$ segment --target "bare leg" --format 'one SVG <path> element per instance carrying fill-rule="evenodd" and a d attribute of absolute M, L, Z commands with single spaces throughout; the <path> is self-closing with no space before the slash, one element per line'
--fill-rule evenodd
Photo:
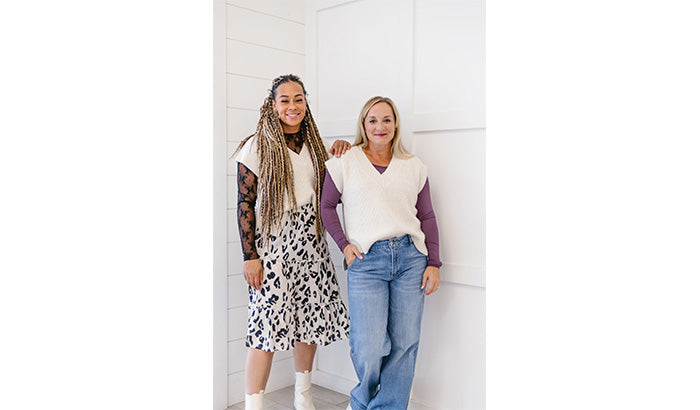
<path fill-rule="evenodd" d="M 311 372 L 313 365 L 313 361 L 316 349 L 316 344 L 309 344 L 300 342 L 296 342 L 295 347 L 293 352 L 296 372 L 295 377 L 295 395 L 294 408 L 301 410 L 315 410 L 310 390 L 311 388 Z"/>
<path fill-rule="evenodd" d="M 293 353 L 295 365 L 295 371 L 304 373 L 303 372 L 307 371 L 311 372 L 313 365 L 313 361 L 316 350 L 317 344 L 309 344 L 296 341 Z"/>
<path fill-rule="evenodd" d="M 246 368 L 246 394 L 255 394 L 265 389 L 269 376 L 274 352 L 268 352 L 257 349 L 248 348 Z"/>

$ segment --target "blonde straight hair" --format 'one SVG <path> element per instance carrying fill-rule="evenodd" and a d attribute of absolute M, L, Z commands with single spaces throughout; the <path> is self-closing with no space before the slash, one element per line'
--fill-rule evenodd
<path fill-rule="evenodd" d="M 358 118 L 356 138 L 352 146 L 358 146 L 365 149 L 369 144 L 369 140 L 366 134 L 364 123 L 365 120 L 371 107 L 378 103 L 383 102 L 389 104 L 393 112 L 395 121 L 395 133 L 391 143 L 391 147 L 392 155 L 402 159 L 412 158 L 413 156 L 404 146 L 401 140 L 400 125 L 400 120 L 397 107 L 389 97 L 375 96 L 367 101 L 362 108 Z"/>

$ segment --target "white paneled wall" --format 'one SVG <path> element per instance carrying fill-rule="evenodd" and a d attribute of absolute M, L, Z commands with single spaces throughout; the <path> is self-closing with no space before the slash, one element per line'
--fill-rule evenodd
<path fill-rule="evenodd" d="M 242 139 L 254 132 L 259 116 L 259 109 L 270 87 L 272 79 L 283 74 L 294 73 L 304 78 L 305 52 L 305 4 L 303 0 L 289 1 L 250 1 L 228 0 L 226 6 L 226 126 L 227 154 L 231 155 Z M 227 168 L 227 236 L 228 342 L 228 405 L 244 400 L 245 357 L 246 353 L 244 337 L 247 324 L 247 289 L 242 274 L 242 258 L 236 218 L 236 207 L 237 191 L 235 161 L 229 160 Z M 267 386 L 268 391 L 285 387 L 294 383 L 293 364 L 290 351 L 275 354 L 270 380 Z"/>
<path fill-rule="evenodd" d="M 442 280 L 481 287 L 485 286 L 484 266 L 485 262 L 485 203 L 485 134 L 483 128 L 416 132 L 412 151 L 418 154 L 430 169 L 431 197 L 439 213 L 441 245 L 440 250 L 444 266 L 442 270 Z"/>
<path fill-rule="evenodd" d="M 363 2 L 351 2 L 317 12 L 315 41 L 318 45 L 316 52 L 316 91 L 319 97 L 317 101 L 317 117 L 325 123 L 347 120 L 354 121 L 356 117 L 355 110 L 347 108 L 360 106 L 367 99 L 366 90 L 370 89 L 379 94 L 395 93 L 401 86 L 403 72 L 395 70 L 395 66 L 411 62 L 403 54 L 404 31 L 402 22 L 410 18 L 410 8 L 404 6 L 399 7 L 387 1 Z"/>
<path fill-rule="evenodd" d="M 453 114 L 471 127 L 483 127 L 485 116 L 485 100 L 484 11 L 484 0 L 437 0 L 415 0 L 414 93 L 413 105 L 415 114 Z M 478 82 L 473 79 L 483 79 Z"/>
<path fill-rule="evenodd" d="M 363 103 L 373 95 L 385 95 L 394 99 L 400 111 L 404 138 L 408 148 L 429 166 L 432 196 L 440 230 L 443 281 L 439 293 L 426 298 L 421 345 L 419 352 L 412 399 L 435 409 L 485 409 L 485 128 L 484 85 L 485 79 L 484 0 L 344 0 L 308 0 L 307 5 L 307 85 L 319 97 L 310 102 L 322 135 L 328 138 L 354 136 L 357 115 Z M 343 341 L 319 350 L 313 382 L 346 394 L 356 381 L 347 343 Z M 339 270 L 339 280 L 345 296 L 347 291 L 345 272 Z M 336 264 L 342 263 L 341 255 L 338 251 L 334 256 Z"/>
<path fill-rule="evenodd" d="M 318 96 L 311 104 L 322 135 L 326 137 L 353 134 L 359 108 L 369 97 L 367 91 L 372 89 L 372 95 L 384 94 L 409 101 L 412 91 L 402 86 L 410 81 L 411 54 L 409 49 L 412 27 L 404 23 L 412 21 L 412 7 L 410 2 L 372 1 L 361 1 L 339 2 L 317 1 L 309 3 L 308 21 L 307 50 L 314 52 L 307 60 L 308 81 L 313 81 L 309 86 Z"/>

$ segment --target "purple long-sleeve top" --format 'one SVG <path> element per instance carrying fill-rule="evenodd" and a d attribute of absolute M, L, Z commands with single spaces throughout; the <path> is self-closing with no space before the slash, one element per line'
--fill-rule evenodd
<path fill-rule="evenodd" d="M 425 185 L 419 193 L 417 199 L 416 207 L 417 211 L 417 216 L 420 221 L 421 229 L 425 236 L 425 242 L 428 252 L 428 266 L 440 267 L 442 264 L 439 257 L 439 238 L 436 218 L 433 209 L 430 194 L 429 181 L 426 179 Z M 321 198 L 321 217 L 325 227 L 342 252 L 348 244 L 350 244 L 342 228 L 336 209 L 341 196 L 329 172 L 326 171 Z M 381 174 L 385 171 L 387 167 L 372 164 Z"/>

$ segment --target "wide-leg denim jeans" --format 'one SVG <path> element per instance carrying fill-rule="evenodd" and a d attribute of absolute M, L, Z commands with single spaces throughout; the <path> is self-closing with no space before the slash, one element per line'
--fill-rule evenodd
<path fill-rule="evenodd" d="M 408 405 L 419 341 L 424 295 L 421 287 L 423 274 L 427 265 L 427 257 L 416 249 L 410 236 L 406 236 L 375 242 L 362 259 L 355 258 L 348 271 L 348 292 L 350 319 L 350 337 L 351 357 L 359 382 L 351 392 L 351 409 L 406 409 Z"/>

